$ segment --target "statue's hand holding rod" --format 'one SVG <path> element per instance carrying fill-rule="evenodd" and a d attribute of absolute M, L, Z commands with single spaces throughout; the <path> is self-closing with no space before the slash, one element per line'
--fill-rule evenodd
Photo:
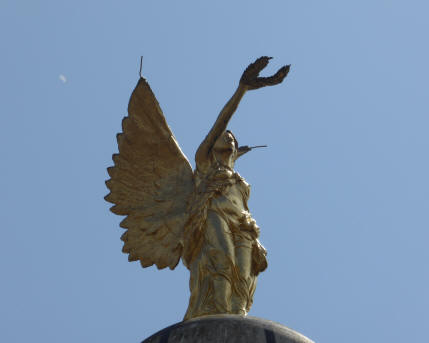
<path fill-rule="evenodd" d="M 281 83 L 288 73 L 290 69 L 290 65 L 283 66 L 273 75 L 269 77 L 259 77 L 259 73 L 268 65 L 269 61 L 273 57 L 262 56 L 248 66 L 244 72 L 240 80 L 240 86 L 244 86 L 247 90 L 251 90 L 274 85 Z"/>

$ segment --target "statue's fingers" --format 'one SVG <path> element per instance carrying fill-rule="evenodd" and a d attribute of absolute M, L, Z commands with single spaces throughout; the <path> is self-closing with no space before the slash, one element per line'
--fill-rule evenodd
<path fill-rule="evenodd" d="M 276 74 L 271 77 L 275 78 L 273 79 L 279 82 L 277 83 L 281 83 L 287 75 L 289 73 L 290 69 L 290 65 L 286 65 L 279 69 Z"/>
<path fill-rule="evenodd" d="M 256 79 L 255 85 L 259 88 L 267 86 L 272 86 L 281 83 L 281 80 L 278 79 L 273 76 L 269 77 L 260 77 Z"/>
<path fill-rule="evenodd" d="M 255 60 L 255 62 L 253 64 L 257 66 L 261 70 L 267 66 L 269 62 L 270 59 L 272 59 L 272 57 L 264 56 L 261 57 Z"/>
<path fill-rule="evenodd" d="M 284 66 L 277 71 L 277 73 L 270 77 L 263 77 L 257 78 L 257 82 L 259 87 L 276 85 L 282 82 L 287 75 L 290 69 L 290 65 L 286 65 L 288 66 Z"/>
<path fill-rule="evenodd" d="M 269 60 L 273 57 L 263 56 L 257 59 L 247 67 L 243 74 L 243 80 L 251 80 L 257 78 L 260 72 L 268 65 L 269 61 Z"/>
<path fill-rule="evenodd" d="M 278 70 L 279 71 L 275 74 L 284 74 L 284 77 L 286 77 L 290 70 L 290 65 L 285 65 L 287 66 L 284 66 Z"/>
<path fill-rule="evenodd" d="M 262 70 L 268 65 L 270 59 L 273 57 L 263 56 L 259 58 L 255 61 L 255 62 L 251 64 L 252 68 L 256 71 L 257 74 L 255 76 L 257 77 Z"/>

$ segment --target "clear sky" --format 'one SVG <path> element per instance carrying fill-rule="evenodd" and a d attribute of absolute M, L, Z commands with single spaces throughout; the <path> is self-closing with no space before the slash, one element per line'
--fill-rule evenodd
<path fill-rule="evenodd" d="M 0 5 L 0 83 L 1 225 L 0 342 L 137 342 L 160 329 L 181 320 L 188 304 L 188 271 L 181 265 L 174 271 L 142 268 L 121 253 L 119 218 L 108 211 L 110 205 L 104 201 L 106 171 L 117 148 L 115 137 L 127 108 L 128 99 L 138 79 L 139 57 L 144 56 L 143 70 L 183 151 L 193 163 L 194 153 L 235 88 L 245 66 L 261 55 L 274 56 L 265 74 L 291 63 L 291 72 L 282 85 L 251 92 L 245 96 L 230 126 L 241 144 L 270 146 L 247 154 L 235 166 L 252 186 L 251 210 L 261 228 L 261 240 L 269 252 L 269 269 L 261 275 L 250 315 L 277 321 L 319 342 L 426 342 L 429 323 L 429 185 L 428 2 L 415 0 L 309 1 L 148 1 L 37 1 L 1 0 Z"/>

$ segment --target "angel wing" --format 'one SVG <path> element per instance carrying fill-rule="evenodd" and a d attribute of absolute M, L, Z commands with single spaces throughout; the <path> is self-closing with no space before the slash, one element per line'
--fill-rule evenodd
<path fill-rule="evenodd" d="M 122 120 L 122 132 L 117 135 L 119 154 L 113 154 L 114 166 L 107 169 L 111 179 L 105 182 L 111 192 L 104 198 L 115 205 L 110 209 L 113 213 L 127 216 L 119 225 L 127 230 L 120 238 L 124 241 L 123 252 L 129 253 L 129 261 L 135 261 L 139 260 L 143 268 L 154 264 L 160 269 L 167 267 L 174 269 L 178 263 L 182 254 L 184 225 L 187 218 L 186 211 L 187 200 L 193 189 L 193 175 L 192 168 L 179 146 L 167 123 L 156 99 L 148 83 L 144 78 L 140 78 L 131 96 L 128 107 L 128 116 Z"/>

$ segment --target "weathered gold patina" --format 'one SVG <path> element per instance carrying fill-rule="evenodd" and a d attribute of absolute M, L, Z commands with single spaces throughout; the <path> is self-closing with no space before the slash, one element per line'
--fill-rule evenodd
<path fill-rule="evenodd" d="M 258 274 L 267 268 L 266 251 L 258 240 L 259 228 L 248 210 L 249 185 L 233 168 L 237 158 L 252 149 L 246 146 L 239 147 L 234 135 L 225 128 L 246 91 L 281 83 L 289 71 L 289 66 L 282 67 L 272 77 L 259 77 L 259 73 L 267 65 L 270 58 L 265 56 L 258 59 L 245 70 L 235 93 L 222 110 L 212 128 L 196 152 L 196 168 L 193 172 L 166 122 L 158 103 L 146 80 L 141 77 L 131 96 L 128 109 L 129 115 L 123 119 L 122 126 L 123 132 L 117 135 L 119 154 L 113 155 L 114 166 L 107 169 L 111 179 L 106 182 L 110 192 L 105 199 L 115 205 L 111 209 L 113 213 L 126 216 L 120 225 L 127 230 L 121 238 L 124 242 L 123 252 L 129 253 L 129 261 L 139 261 L 144 268 L 154 264 L 160 269 L 168 267 L 173 270 L 181 259 L 190 272 L 190 288 L 191 294 L 184 320 L 210 314 L 247 314 L 252 304 Z"/>

